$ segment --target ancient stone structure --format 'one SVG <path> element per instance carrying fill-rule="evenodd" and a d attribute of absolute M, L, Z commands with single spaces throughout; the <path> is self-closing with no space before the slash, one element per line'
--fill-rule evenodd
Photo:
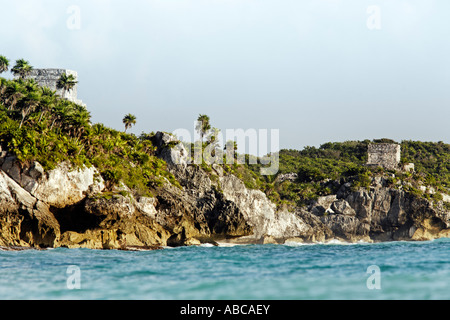
<path fill-rule="evenodd" d="M 278 175 L 275 181 L 280 183 L 283 182 L 287 180 L 293 182 L 291 181 L 295 181 L 298 177 L 298 174 L 296 173 L 285 173 L 287 174 L 282 174 Z"/>
<path fill-rule="evenodd" d="M 415 172 L 415 164 L 413 163 L 405 163 L 403 164 L 402 165 L 402 170 L 406 172 Z"/>
<path fill-rule="evenodd" d="M 27 78 L 33 79 L 41 86 L 50 88 L 50 89 L 55 91 L 60 96 L 70 101 L 80 105 L 84 105 L 81 100 L 78 100 L 77 95 L 77 84 L 72 89 L 68 91 L 61 89 L 57 88 L 57 83 L 60 78 L 62 74 L 73 75 L 76 82 L 78 78 L 77 72 L 75 71 L 64 69 L 33 69 L 29 77 Z"/>
<path fill-rule="evenodd" d="M 401 148 L 399 144 L 381 143 L 372 143 L 374 144 L 369 144 L 368 149 L 368 165 L 379 166 L 383 167 L 387 169 L 398 169 L 399 164 L 401 159 Z"/>

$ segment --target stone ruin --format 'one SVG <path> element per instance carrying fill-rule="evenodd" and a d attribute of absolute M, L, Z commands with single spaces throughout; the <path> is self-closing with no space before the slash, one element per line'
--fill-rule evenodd
<path fill-rule="evenodd" d="M 399 144 L 389 143 L 373 143 L 368 145 L 368 160 L 367 165 L 372 166 L 379 166 L 388 169 L 394 170 L 399 169 L 399 166 L 401 158 L 401 148 Z"/>
<path fill-rule="evenodd" d="M 285 173 L 287 174 L 282 174 L 278 175 L 275 181 L 280 183 L 285 181 L 289 181 L 293 182 L 294 181 L 298 178 L 298 174 L 296 173 Z"/>
<path fill-rule="evenodd" d="M 56 92 L 56 94 L 70 101 L 80 105 L 85 106 L 83 102 L 77 98 L 77 84 L 71 90 L 67 91 L 57 88 L 57 83 L 60 78 L 62 74 L 73 75 L 76 82 L 78 78 L 78 75 L 76 71 L 69 70 L 65 69 L 33 69 L 31 73 L 28 77 L 30 79 L 34 79 L 39 85 L 43 87 L 47 87 Z"/>

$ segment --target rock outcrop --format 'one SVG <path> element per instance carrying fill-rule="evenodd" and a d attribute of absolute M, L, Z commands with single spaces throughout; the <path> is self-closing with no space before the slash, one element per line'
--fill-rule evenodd
<path fill-rule="evenodd" d="M 265 237 L 272 239 L 276 242 L 284 242 L 285 239 L 297 237 L 309 241 L 323 241 L 326 237 L 326 231 L 317 223 L 314 228 L 308 220 L 314 220 L 314 217 L 308 212 L 304 212 L 297 214 L 283 210 L 277 210 L 276 206 L 268 199 L 264 193 L 258 190 L 250 190 L 246 188 L 243 182 L 233 175 L 229 175 L 220 177 L 220 183 L 225 199 L 233 202 L 240 208 L 245 218 L 253 228 L 254 232 L 249 236 L 240 239 L 241 242 L 264 242 Z"/>
<path fill-rule="evenodd" d="M 348 184 L 343 185 L 336 196 L 321 197 L 309 210 L 319 216 L 321 220 L 333 233 L 336 237 L 351 241 L 361 240 L 372 241 L 415 240 L 426 240 L 450 236 L 450 213 L 443 208 L 442 204 L 434 205 L 429 201 L 406 192 L 395 188 L 386 187 L 381 179 L 373 179 L 371 190 L 361 189 L 353 192 Z"/>
<path fill-rule="evenodd" d="M 47 204 L 35 198 L 1 170 L 0 171 L 0 224 L 1 228 L 0 239 L 0 246 L 27 246 L 54 247 L 59 245 L 60 231 L 59 223 L 55 218 Z"/>
<path fill-rule="evenodd" d="M 450 213 L 442 203 L 435 204 L 398 188 L 388 187 L 382 177 L 374 178 L 370 188 L 353 190 L 350 183 L 333 182 L 339 189 L 338 193 L 319 198 L 309 208 L 298 208 L 294 211 L 276 207 L 263 192 L 246 188 L 243 182 L 234 175 L 225 173 L 221 166 L 213 165 L 209 173 L 198 166 L 188 164 L 186 151 L 170 134 L 158 133 L 153 142 L 157 149 L 157 154 L 168 163 L 168 169 L 175 177 L 181 186 L 174 186 L 168 182 L 152 191 L 153 196 L 137 196 L 124 186 L 106 190 L 102 179 L 95 168 L 72 169 L 67 163 L 63 163 L 53 170 L 45 171 L 39 163 L 21 164 L 2 150 L 0 177 L 0 246 L 11 247 L 56 247 L 106 249 L 152 249 L 164 246 L 195 245 L 206 242 L 263 243 L 282 243 L 286 241 L 319 242 L 335 239 L 347 241 L 425 240 L 450 236 Z"/>
<path fill-rule="evenodd" d="M 227 200 L 210 179 L 207 173 L 195 166 L 190 166 L 184 169 L 175 166 L 172 170 L 183 189 L 168 185 L 158 190 L 156 198 L 156 213 L 155 220 L 166 228 L 172 231 L 173 235 L 168 244 L 174 245 L 181 244 L 188 240 L 193 238 L 205 242 L 228 238 L 240 237 L 248 235 L 253 232 L 252 226 L 247 221 L 244 215 L 237 204 L 231 201 Z"/>
<path fill-rule="evenodd" d="M 102 178 L 94 167 L 72 168 L 67 162 L 63 162 L 54 169 L 46 172 L 38 162 L 34 162 L 27 166 L 18 162 L 15 157 L 11 156 L 4 159 L 1 170 L 6 173 L 23 188 L 36 198 L 51 206 L 58 208 L 63 208 L 77 203 L 83 200 L 87 194 L 94 194 L 102 191 L 105 186 Z"/>
<path fill-rule="evenodd" d="M 157 132 L 152 140 L 153 145 L 157 148 L 157 155 L 162 159 L 170 166 L 178 166 L 182 168 L 186 168 L 188 160 L 188 153 L 183 144 L 178 141 L 174 136 L 168 133 L 161 132 Z"/>
<path fill-rule="evenodd" d="M 136 248 L 152 248 L 167 244 L 167 240 L 171 234 L 159 224 L 148 214 L 151 204 L 147 204 L 146 211 L 141 209 L 137 201 L 131 196 L 124 196 L 120 194 L 98 194 L 86 199 L 83 204 L 81 216 L 77 216 L 77 213 L 63 212 L 62 215 L 72 215 L 74 221 L 64 224 L 65 230 L 61 237 L 61 245 L 70 248 L 77 248 L 82 247 L 100 249 L 127 249 L 131 247 Z M 80 219 L 91 222 L 83 228 L 78 230 Z"/>

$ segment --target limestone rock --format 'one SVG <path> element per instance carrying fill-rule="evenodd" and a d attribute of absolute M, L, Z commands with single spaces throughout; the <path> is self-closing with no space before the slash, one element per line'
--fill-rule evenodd
<path fill-rule="evenodd" d="M 264 235 L 261 239 L 261 243 L 264 244 L 276 244 L 278 243 L 276 239 L 272 236 L 268 235 Z"/>
<path fill-rule="evenodd" d="M 38 182 L 38 186 L 31 192 L 35 197 L 54 207 L 61 208 L 75 204 L 81 201 L 85 198 L 87 193 L 97 193 L 104 189 L 104 185 L 103 180 L 94 167 L 89 168 L 85 167 L 81 169 L 72 169 L 68 163 L 62 163 L 55 169 L 48 172 Z"/>
<path fill-rule="evenodd" d="M 157 132 L 153 138 L 152 143 L 156 146 L 157 150 L 157 155 L 165 161 L 171 166 L 179 166 L 182 168 L 186 168 L 188 159 L 188 153 L 183 144 L 170 134 L 162 132 Z"/>
<path fill-rule="evenodd" d="M 258 190 L 250 190 L 245 187 L 242 181 L 232 175 L 220 177 L 220 183 L 222 187 L 224 198 L 235 203 L 242 212 L 246 221 L 253 227 L 253 234 L 242 239 L 257 241 L 266 237 L 272 237 L 275 239 L 284 239 L 294 237 L 300 237 L 310 239 L 316 236 L 320 238 L 324 236 L 323 229 L 314 230 L 312 226 L 304 221 L 303 216 L 284 210 L 277 210 L 276 206 L 268 199 L 264 193 Z"/>
<path fill-rule="evenodd" d="M 348 216 L 356 216 L 356 212 L 355 211 L 346 200 L 342 199 L 341 199 L 332 203 L 331 208 L 332 211 L 337 214 L 340 214 Z"/>
<path fill-rule="evenodd" d="M 167 245 L 167 241 L 172 234 L 149 217 L 135 209 L 132 215 L 129 214 L 129 208 L 133 203 L 123 198 L 104 198 L 92 200 L 86 205 L 86 211 L 97 218 L 97 222 L 94 228 L 83 230 L 67 230 L 61 236 L 60 246 L 74 248 L 110 249 L 133 250 L 140 248 L 147 249 Z M 113 206 L 121 202 L 125 205 L 123 206 Z M 79 216 L 79 219 L 85 219 L 85 217 Z M 110 213 L 109 209 L 113 209 Z"/>
<path fill-rule="evenodd" d="M 48 205 L 36 199 L 6 174 L 0 170 L 0 229 L 1 227 L 0 241 L 3 245 L 12 246 L 54 247 L 58 245 L 60 234 L 60 230 L 58 222 L 50 211 Z"/>
<path fill-rule="evenodd" d="M 222 166 L 221 166 L 217 164 L 212 164 L 212 168 L 219 177 L 221 177 L 225 174 L 224 173 Z"/>
<path fill-rule="evenodd" d="M 383 188 L 376 188 L 370 191 L 364 190 L 360 190 L 352 193 L 345 199 L 356 212 L 356 216 L 364 225 L 359 228 L 369 229 L 369 234 L 372 239 L 380 241 L 407 240 L 422 238 L 440 237 L 446 234 L 450 228 L 449 213 L 442 207 L 434 206 L 427 200 L 405 192 L 405 191 L 385 187 Z"/>
<path fill-rule="evenodd" d="M 60 164 L 54 169 L 46 172 L 38 162 L 33 162 L 30 166 L 25 166 L 19 163 L 15 157 L 7 157 L 4 162 L 1 169 L 6 173 L 23 188 L 35 197 L 53 207 L 60 208 L 76 204 L 85 198 L 87 194 L 92 194 L 100 192 L 104 189 L 104 182 L 97 170 L 93 167 L 90 168 L 84 167 L 80 169 L 72 169 L 70 165 L 66 162 Z"/>
<path fill-rule="evenodd" d="M 232 237 L 237 237 L 251 234 L 252 229 L 240 209 L 233 203 L 227 200 L 219 193 L 211 187 L 208 189 L 198 181 L 190 181 L 195 185 L 199 182 L 198 188 L 187 189 L 181 190 L 175 187 L 167 185 L 157 193 L 155 208 L 157 212 L 155 217 L 155 221 L 171 231 L 173 235 L 169 240 L 169 245 L 184 245 L 185 240 L 189 238 L 195 238 L 205 242 Z M 203 183 L 210 186 L 211 182 L 208 177 Z M 187 181 L 181 180 L 182 183 Z"/>
<path fill-rule="evenodd" d="M 311 210 L 312 213 L 316 215 L 320 216 L 324 214 L 331 209 L 331 206 L 337 199 L 336 195 L 331 195 L 327 196 L 323 196 L 318 198 L 316 202 L 312 205 Z"/>
<path fill-rule="evenodd" d="M 362 230 L 358 228 L 360 223 L 358 219 L 352 216 L 348 216 L 340 214 L 337 215 L 330 215 L 321 217 L 321 219 L 326 226 L 333 232 L 336 237 L 342 238 L 346 240 L 350 240 L 354 239 L 356 235 L 363 236 L 357 232 Z"/>
<path fill-rule="evenodd" d="M 143 197 L 139 197 L 136 202 L 135 204 L 137 209 L 142 213 L 152 218 L 153 219 L 155 219 L 157 212 L 155 207 L 156 203 L 156 198 Z"/>
<path fill-rule="evenodd" d="M 135 207 L 133 199 L 130 197 L 119 194 L 100 194 L 86 199 L 84 203 L 84 209 L 87 213 L 99 216 L 113 216 L 117 218 L 134 215 L 135 211 Z"/>
<path fill-rule="evenodd" d="M 187 246 L 199 245 L 202 243 L 197 239 L 193 238 L 189 238 L 185 240 L 184 243 Z"/>

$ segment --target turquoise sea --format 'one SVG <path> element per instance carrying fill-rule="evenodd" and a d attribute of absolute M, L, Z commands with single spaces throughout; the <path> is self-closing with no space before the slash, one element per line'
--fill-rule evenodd
<path fill-rule="evenodd" d="M 395 242 L 370 244 L 248 245 L 216 247 L 210 246 L 169 248 L 155 251 L 102 251 L 82 249 L 63 249 L 15 251 L 0 251 L 0 299 L 80 299 L 84 300 L 105 299 L 135 300 L 162 299 L 168 300 L 227 299 L 239 300 L 284 299 L 450 299 L 450 238 L 424 242 Z M 376 266 L 380 273 L 368 273 L 369 266 Z"/>

